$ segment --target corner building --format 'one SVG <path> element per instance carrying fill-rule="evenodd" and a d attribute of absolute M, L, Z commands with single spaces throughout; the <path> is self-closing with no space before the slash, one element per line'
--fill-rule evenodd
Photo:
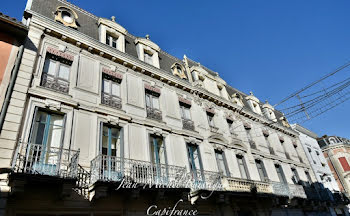
<path fill-rule="evenodd" d="M 282 114 L 267 103 L 261 103 L 253 94 L 247 95 L 230 86 L 215 72 L 186 57 L 179 59 L 165 52 L 148 37 L 134 37 L 113 18 L 107 19 L 98 17 L 64 0 L 29 0 L 23 16 L 29 29 L 22 61 L 15 84 L 22 88 L 15 88 L 0 136 L 0 165 L 11 168 L 11 172 L 0 174 L 6 184 L 1 186 L 7 197 L 1 208 L 8 215 L 145 215 L 150 206 L 157 205 L 159 209 L 172 207 L 181 199 L 177 209 L 197 210 L 200 215 L 302 215 L 306 214 L 327 215 L 328 200 L 315 203 L 308 200 L 300 181 L 311 181 L 315 179 L 296 132 L 290 128 L 289 124 Z M 119 187 L 123 180 L 134 183 L 132 188 Z M 172 187 L 161 187 L 175 181 Z M 202 199 L 212 192 L 208 199 Z"/>

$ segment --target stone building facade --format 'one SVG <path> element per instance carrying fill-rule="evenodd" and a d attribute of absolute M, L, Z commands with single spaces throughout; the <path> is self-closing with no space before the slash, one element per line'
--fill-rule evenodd
<path fill-rule="evenodd" d="M 321 148 L 325 158 L 327 159 L 327 162 L 340 189 L 343 192 L 349 197 L 350 184 L 349 179 L 349 173 L 350 169 L 349 165 L 350 155 L 350 140 L 348 139 L 336 136 L 324 136 L 317 139 L 318 143 Z"/>
<path fill-rule="evenodd" d="M 98 17 L 64 0 L 29 0 L 23 17 L 29 29 L 27 40 L 13 94 L 0 137 L 0 165 L 12 167 L 12 171 L 1 176 L 8 184 L 1 187 L 9 191 L 6 206 L 1 206 L 10 215 L 144 215 L 164 208 L 169 209 L 179 201 L 177 208 L 196 212 L 200 215 L 301 215 L 305 213 L 328 214 L 327 206 L 332 201 L 324 200 L 315 203 L 308 200 L 303 186 L 297 183 L 316 180 L 298 137 L 282 114 L 267 103 L 262 103 L 253 94 L 247 95 L 230 86 L 215 72 L 186 57 L 179 59 L 165 52 L 148 37 L 134 37 L 113 18 L 107 19 Z"/>

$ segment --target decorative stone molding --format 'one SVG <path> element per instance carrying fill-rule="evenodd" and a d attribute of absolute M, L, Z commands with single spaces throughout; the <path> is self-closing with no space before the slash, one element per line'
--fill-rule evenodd
<path fill-rule="evenodd" d="M 101 25 L 102 24 L 119 32 L 120 33 L 125 34 L 123 35 L 127 34 L 127 30 L 119 24 L 112 20 L 107 19 L 103 18 L 99 18 L 98 23 L 98 25 Z"/>
<path fill-rule="evenodd" d="M 280 143 L 281 141 L 283 143 L 285 141 L 283 136 L 279 136 Z"/>
<path fill-rule="evenodd" d="M 60 111 L 61 109 L 61 104 L 60 102 L 49 99 L 47 99 L 43 102 L 45 102 L 45 106 L 50 109 L 53 110 Z"/>
<path fill-rule="evenodd" d="M 250 130 L 251 129 L 251 125 L 249 123 L 245 122 L 243 124 L 244 128 Z"/>
<path fill-rule="evenodd" d="M 182 97 L 178 97 L 179 102 L 183 103 L 189 106 L 193 105 L 192 104 L 191 101 L 186 99 Z"/>
<path fill-rule="evenodd" d="M 214 115 L 215 115 L 215 110 L 211 108 L 206 108 L 206 112 L 211 114 Z"/>
<path fill-rule="evenodd" d="M 78 28 L 77 23 L 76 25 L 76 21 L 78 18 L 76 12 L 69 8 L 65 6 L 60 6 L 56 9 L 55 16 L 55 21 L 58 21 L 65 25 L 65 26 L 74 28 Z"/>
<path fill-rule="evenodd" d="M 142 38 L 140 37 L 135 39 L 134 43 L 137 44 L 139 43 L 151 48 L 158 52 L 160 51 L 160 47 L 149 39 L 149 37 L 148 39 L 146 35 L 146 38 Z"/>
<path fill-rule="evenodd" d="M 148 84 L 144 84 L 145 89 L 146 89 L 155 93 L 160 94 L 161 94 L 161 90 L 159 88 L 153 87 L 152 86 Z"/>
<path fill-rule="evenodd" d="M 110 124 L 115 125 L 119 125 L 119 120 L 120 122 L 119 117 L 115 117 L 115 116 L 108 115 L 107 118 L 107 122 Z"/>
<path fill-rule="evenodd" d="M 123 75 L 119 73 L 113 71 L 107 68 L 102 68 L 102 73 L 104 73 L 120 80 L 124 79 L 123 78 Z"/>
<path fill-rule="evenodd" d="M 182 79 L 187 79 L 186 73 L 185 72 L 185 68 L 180 64 L 176 62 L 177 63 L 175 63 L 171 66 L 172 72 L 173 70 L 173 75 L 180 77 Z"/>
<path fill-rule="evenodd" d="M 46 50 L 47 52 L 51 54 L 65 59 L 69 61 L 73 61 L 74 60 L 74 56 L 67 53 L 62 52 L 59 50 L 52 47 L 48 47 Z"/>
<path fill-rule="evenodd" d="M 263 129 L 262 131 L 264 136 L 267 137 L 269 136 L 269 131 L 267 129 Z"/>

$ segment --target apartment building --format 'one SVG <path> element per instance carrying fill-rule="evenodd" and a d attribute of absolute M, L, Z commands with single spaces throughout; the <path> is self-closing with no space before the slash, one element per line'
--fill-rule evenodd
<path fill-rule="evenodd" d="M 309 186 L 299 183 L 314 181 L 314 176 L 296 131 L 292 130 L 286 118 L 269 104 L 261 102 L 252 92 L 248 95 L 230 86 L 214 71 L 185 56 L 181 60 L 163 51 L 149 36 L 137 37 L 128 33 L 127 29 L 117 23 L 115 16 L 110 19 L 98 17 L 64 0 L 29 0 L 26 6 L 24 20 L 29 29 L 27 40 L 10 104 L 0 136 L 0 165 L 11 168 L 11 172 L 2 174 L 2 180 L 8 184 L 2 186 L 1 191 L 7 191 L 6 203 L 2 203 L 2 210 L 10 215 L 155 215 L 163 209 L 168 210 L 178 203 L 175 208 L 195 212 L 200 215 L 301 215 L 305 213 L 328 214 L 327 206 L 331 200 L 323 200 L 316 203 L 307 199 L 304 188 Z"/>

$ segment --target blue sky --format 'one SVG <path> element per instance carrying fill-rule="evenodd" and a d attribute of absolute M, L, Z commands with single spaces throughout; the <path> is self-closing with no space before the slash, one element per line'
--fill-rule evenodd
<path fill-rule="evenodd" d="M 143 1 L 131 1 L 101 0 L 97 1 L 87 0 L 69 0 L 73 3 L 98 16 L 107 17 L 115 16 L 117 22 L 123 26 L 132 34 L 139 36 L 150 35 L 152 41 L 156 42 L 162 49 L 181 59 L 184 54 L 217 72 L 231 85 L 240 90 L 247 93 L 251 90 L 262 101 L 268 100 L 271 104 L 275 104 L 288 95 L 350 61 L 350 1 L 342 0 L 333 1 L 317 0 L 275 0 L 263 1 L 259 0 L 201 1 L 191 0 L 164 1 L 159 0 Z M 304 123 L 304 126 L 315 132 L 320 136 L 325 134 L 342 136 L 350 138 L 349 126 L 350 114 L 349 116 L 350 100 L 340 106 L 316 118 Z M 13 1 L 3 1 L 0 7 L 1 12 L 20 19 L 26 0 L 15 0 Z"/>

